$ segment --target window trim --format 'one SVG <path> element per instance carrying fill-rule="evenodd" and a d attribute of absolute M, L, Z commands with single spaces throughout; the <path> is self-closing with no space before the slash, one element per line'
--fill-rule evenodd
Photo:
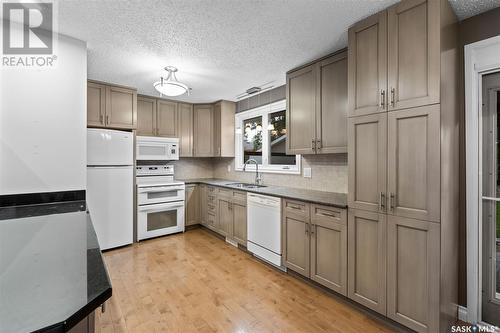
<path fill-rule="evenodd" d="M 267 132 L 268 116 L 271 113 L 286 110 L 286 99 L 235 114 L 235 171 L 243 171 L 243 160 L 244 156 L 243 147 L 243 121 L 250 118 L 262 116 L 262 122 L 263 132 Z M 268 163 L 269 136 L 267 134 L 262 136 L 262 159 L 263 163 L 259 165 L 259 171 L 266 173 L 294 174 L 299 175 L 301 174 L 301 155 L 296 155 L 296 162 L 295 166 L 289 165 L 272 165 Z M 245 172 L 255 172 L 256 168 L 254 164 L 248 164 Z"/>

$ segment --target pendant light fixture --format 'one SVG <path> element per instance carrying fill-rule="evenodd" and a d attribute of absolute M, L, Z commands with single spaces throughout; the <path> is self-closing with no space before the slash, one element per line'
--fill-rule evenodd
<path fill-rule="evenodd" d="M 164 68 L 168 73 L 167 78 L 161 77 L 160 81 L 154 83 L 154 88 L 162 95 L 174 97 L 172 96 L 179 96 L 187 93 L 189 96 L 191 90 L 188 86 L 178 81 L 175 73 L 179 70 L 175 67 L 171 66 L 168 66 Z"/>

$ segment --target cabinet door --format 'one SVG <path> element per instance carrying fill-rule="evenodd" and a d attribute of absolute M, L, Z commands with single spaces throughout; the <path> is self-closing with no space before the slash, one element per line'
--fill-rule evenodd
<path fill-rule="evenodd" d="M 306 277 L 310 277 L 310 238 L 309 234 L 310 230 L 309 218 L 298 215 L 286 213 L 283 218 L 284 236 L 283 253 L 284 251 L 284 263 L 286 267 Z M 285 200 L 285 206 L 287 201 Z"/>
<path fill-rule="evenodd" d="M 431 104 L 439 103 L 440 81 L 440 14 L 439 1 L 413 0 L 407 0 L 399 3 L 388 9 L 388 65 L 389 109 L 397 109 L 408 108 Z"/>
<path fill-rule="evenodd" d="M 156 128 L 156 99 L 144 97 L 145 96 L 138 96 L 137 101 L 137 135 L 142 136 L 154 136 Z"/>
<path fill-rule="evenodd" d="M 178 132 L 177 128 L 178 124 L 178 120 L 177 103 L 169 101 L 161 100 L 157 100 L 157 135 L 164 137 L 178 137 Z"/>
<path fill-rule="evenodd" d="M 385 212 L 386 208 L 386 178 L 387 170 L 386 166 L 387 160 L 387 113 L 380 113 L 371 115 L 349 118 L 348 123 L 348 137 L 349 141 L 348 150 L 348 158 L 349 162 L 348 169 L 348 203 L 349 207 L 366 210 Z"/>
<path fill-rule="evenodd" d="M 347 52 L 343 52 L 325 60 L 321 61 L 318 65 L 318 106 L 318 113 L 316 117 L 317 149 L 317 153 L 327 154 L 328 153 L 343 153 L 347 152 Z"/>
<path fill-rule="evenodd" d="M 355 116 L 383 111 L 387 109 L 387 12 L 383 11 L 364 20 L 351 27 L 348 32 L 348 108 L 350 116 Z"/>
<path fill-rule="evenodd" d="M 387 313 L 388 317 L 418 332 L 438 332 L 439 328 L 440 258 L 440 231 L 439 224 L 435 223 L 392 216 L 388 216 L 388 235 L 387 304 Z"/>
<path fill-rule="evenodd" d="M 231 234 L 233 216 L 231 204 L 230 200 L 226 199 L 227 198 L 221 199 L 221 197 L 218 201 L 218 212 L 216 224 L 216 228 L 219 233 L 225 236 L 227 236 Z"/>
<path fill-rule="evenodd" d="M 106 96 L 107 100 L 106 113 L 106 126 L 108 127 L 120 129 L 135 129 L 137 126 L 137 94 L 136 90 L 119 87 L 107 86 Z"/>
<path fill-rule="evenodd" d="M 312 205 L 311 220 L 311 279 L 343 295 L 347 296 L 347 214 L 346 210 L 316 205 Z"/>
<path fill-rule="evenodd" d="M 213 143 L 214 145 L 213 114 L 213 105 L 195 105 L 193 112 L 194 122 L 193 120 L 194 128 L 194 156 L 201 157 L 212 157 L 214 154 Z"/>
<path fill-rule="evenodd" d="M 179 125 L 178 123 L 180 153 L 180 157 L 188 157 L 193 156 L 193 107 L 191 104 L 179 103 L 178 106 L 178 117 Z"/>
<path fill-rule="evenodd" d="M 221 102 L 219 102 L 214 105 L 213 117 L 214 139 L 214 156 L 218 157 L 221 156 Z"/>
<path fill-rule="evenodd" d="M 439 104 L 388 113 L 388 170 L 389 214 L 431 221 L 440 221 L 440 115 Z"/>
<path fill-rule="evenodd" d="M 316 65 L 312 65 L 288 74 L 287 75 L 287 101 L 286 120 L 288 133 L 286 142 L 287 144 L 286 150 L 287 154 L 315 154 L 316 136 L 315 130 L 316 124 L 316 83 L 317 69 Z"/>
<path fill-rule="evenodd" d="M 247 207 L 244 205 L 233 203 L 232 205 L 233 217 L 233 221 L 232 234 L 234 239 L 240 244 L 246 246 L 247 242 Z"/>
<path fill-rule="evenodd" d="M 186 209 L 186 226 L 197 224 L 199 223 L 199 193 L 197 185 L 187 185 L 185 193 Z"/>
<path fill-rule="evenodd" d="M 208 216 L 207 217 L 208 205 L 208 195 L 206 185 L 202 184 L 199 186 L 200 194 L 199 192 L 200 200 L 200 219 L 202 224 L 206 225 Z"/>
<path fill-rule="evenodd" d="M 219 137 L 220 145 L 220 157 L 235 157 L 235 115 L 236 103 L 229 101 L 221 101 L 220 121 L 218 125 L 220 138 Z"/>
<path fill-rule="evenodd" d="M 357 302 L 371 309 L 384 315 L 386 314 L 386 215 L 373 212 L 368 212 L 359 210 L 349 209 L 348 218 L 348 297 Z"/>
<path fill-rule="evenodd" d="M 87 125 L 94 127 L 105 127 L 106 103 L 106 86 L 104 85 L 91 82 L 87 82 Z"/>

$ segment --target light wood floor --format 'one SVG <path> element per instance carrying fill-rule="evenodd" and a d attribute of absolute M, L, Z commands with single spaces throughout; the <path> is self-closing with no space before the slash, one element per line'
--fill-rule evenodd
<path fill-rule="evenodd" d="M 113 297 L 108 301 L 106 313 L 100 314 L 98 332 L 252 332 L 391 332 L 390 328 L 324 291 L 294 277 L 278 271 L 256 260 L 246 253 L 235 248 L 203 229 L 196 229 L 185 233 L 151 240 L 109 252 L 104 255 L 113 286 Z"/>

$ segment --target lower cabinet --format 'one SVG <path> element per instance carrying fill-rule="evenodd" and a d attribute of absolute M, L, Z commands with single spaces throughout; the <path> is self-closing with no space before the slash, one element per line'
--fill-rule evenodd
<path fill-rule="evenodd" d="M 198 185 L 194 184 L 187 184 L 185 192 L 185 226 L 189 226 L 191 225 L 198 224 L 200 220 L 199 213 L 200 209 L 199 194 L 199 189 Z"/>
<path fill-rule="evenodd" d="M 218 217 L 216 226 L 216 230 L 223 236 L 228 236 L 231 234 L 232 218 L 233 220 L 232 211 L 232 204 L 230 198 L 224 197 L 220 197 L 217 199 L 218 205 Z"/>
<path fill-rule="evenodd" d="M 387 316 L 392 319 L 418 332 L 439 332 L 440 307 L 439 303 L 440 287 L 440 223 L 429 222 L 394 216 L 388 216 L 387 233 L 388 237 L 387 278 Z"/>
<path fill-rule="evenodd" d="M 315 281 L 343 295 L 347 295 L 347 213 L 345 209 L 306 203 L 292 200 L 284 199 L 283 204 L 283 228 L 284 263 L 287 268 Z"/>
<path fill-rule="evenodd" d="M 235 241 L 240 244 L 246 247 L 247 241 L 247 208 L 246 204 L 234 202 L 232 205 L 233 220 L 232 231 L 232 236 Z"/>
<path fill-rule="evenodd" d="M 348 284 L 348 297 L 357 302 L 381 314 L 386 315 L 386 215 L 373 212 L 349 209 L 348 220 L 348 275 L 349 279 Z"/>

